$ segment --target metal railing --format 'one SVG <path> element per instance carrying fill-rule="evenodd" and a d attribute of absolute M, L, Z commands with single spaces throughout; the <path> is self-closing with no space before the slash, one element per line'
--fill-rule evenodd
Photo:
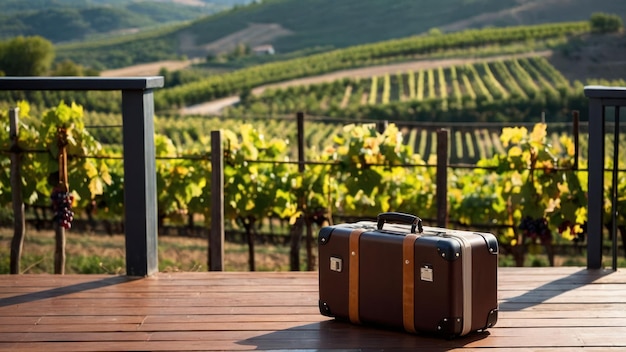
<path fill-rule="evenodd" d="M 589 139 L 588 162 L 589 167 L 588 188 L 588 224 L 587 269 L 600 269 L 602 265 L 603 219 L 604 200 L 605 142 L 607 115 L 610 109 L 614 111 L 613 165 L 611 182 L 612 186 L 611 202 L 612 201 L 610 237 L 612 242 L 612 266 L 613 270 L 617 269 L 617 179 L 619 155 L 619 131 L 620 109 L 626 106 L 626 87 L 585 86 L 584 93 L 589 100 Z"/>
<path fill-rule="evenodd" d="M 121 91 L 122 101 L 124 173 L 124 204 L 126 260 L 126 273 L 130 276 L 147 276 L 158 272 L 156 178 L 154 132 L 154 106 L 153 89 L 163 87 L 164 79 L 160 76 L 148 77 L 116 78 L 94 77 L 0 77 L 0 91 Z"/>
<path fill-rule="evenodd" d="M 0 77 L 0 90 L 15 91 L 77 90 L 82 91 L 94 90 L 98 91 L 115 90 L 122 92 L 122 109 L 123 127 L 125 208 L 126 270 L 128 276 L 147 276 L 158 272 L 157 247 L 157 214 L 154 130 L 154 110 L 153 89 L 163 87 L 164 82 L 163 77 L 110 78 L 95 77 Z M 589 138 L 588 239 L 587 268 L 598 269 L 602 267 L 604 180 L 605 128 L 607 108 L 614 107 L 615 132 L 613 158 L 613 202 L 611 235 L 613 246 L 613 270 L 617 265 L 617 203 L 617 183 L 619 131 L 619 113 L 621 107 L 626 107 L 626 87 L 586 86 L 584 92 L 589 101 Z"/>

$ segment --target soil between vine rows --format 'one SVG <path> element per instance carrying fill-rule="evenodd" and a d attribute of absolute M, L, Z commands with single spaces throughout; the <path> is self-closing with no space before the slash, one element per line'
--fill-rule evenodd
<path fill-rule="evenodd" d="M 125 255 L 124 234 L 109 235 L 72 232 L 70 229 L 66 234 L 66 274 L 93 273 L 123 274 L 125 270 Z M 163 272 L 182 271 L 207 271 L 208 253 L 208 240 L 204 238 L 195 238 L 175 236 L 160 236 L 158 240 L 159 246 L 159 270 Z M 55 232 L 48 230 L 37 231 L 33 228 L 28 228 L 25 236 L 20 269 L 22 273 L 54 273 Z M 289 246 L 258 244 L 255 247 L 255 262 L 257 271 L 289 271 Z M 226 242 L 224 246 L 225 254 L 225 271 L 248 271 L 248 245 Z M 10 249 L 13 230 L 9 228 L 0 228 L 0 274 L 9 274 Z M 303 270 L 306 259 L 305 249 L 302 245 L 301 261 Z"/>

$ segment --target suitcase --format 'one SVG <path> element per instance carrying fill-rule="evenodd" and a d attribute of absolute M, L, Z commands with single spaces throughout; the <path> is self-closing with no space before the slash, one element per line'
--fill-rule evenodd
<path fill-rule="evenodd" d="M 496 323 L 498 314 L 497 289 L 498 244 L 495 236 L 491 234 L 422 226 L 422 220 L 413 215 L 401 213 L 381 213 L 376 222 L 366 221 L 322 227 L 319 233 L 319 307 L 321 314 L 357 324 L 365 324 L 400 329 L 413 333 L 433 333 L 449 339 L 492 327 Z"/>

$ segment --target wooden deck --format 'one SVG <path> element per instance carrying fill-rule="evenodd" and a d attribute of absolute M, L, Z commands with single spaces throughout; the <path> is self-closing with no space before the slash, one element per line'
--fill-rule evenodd
<path fill-rule="evenodd" d="M 332 320 L 319 314 L 317 273 L 220 272 L 190 273 L 160 273 L 152 277 L 139 279 L 121 276 L 87 275 L 52 276 L 44 275 L 0 276 L 0 351 L 99 351 L 284 350 L 289 349 L 312 350 L 389 350 L 475 350 L 479 349 L 529 351 L 539 350 L 562 351 L 582 350 L 589 351 L 624 350 L 626 346 L 626 271 L 589 270 L 581 268 L 500 268 L 499 273 L 500 316 L 495 328 L 454 340 L 449 340 L 353 325 Z"/>

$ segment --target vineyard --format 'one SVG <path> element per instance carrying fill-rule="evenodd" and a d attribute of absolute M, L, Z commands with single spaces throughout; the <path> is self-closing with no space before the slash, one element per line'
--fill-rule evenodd
<path fill-rule="evenodd" d="M 250 237 L 270 219 L 293 220 L 302 213 L 311 225 L 348 217 L 374 217 L 380 212 L 398 210 L 418 214 L 427 220 L 436 218 L 435 158 L 416 155 L 406 142 L 434 149 L 424 141 L 429 133 L 427 128 L 406 134 L 395 123 L 378 132 L 376 124 L 350 124 L 326 129 L 326 137 L 308 134 L 309 143 L 318 145 L 308 150 L 306 171 L 300 172 L 290 150 L 292 141 L 265 133 L 295 130 L 287 119 L 271 125 L 265 121 L 265 129 L 257 129 L 251 124 L 232 125 L 233 130 L 223 129 L 225 141 L 225 210 L 229 228 L 240 228 Z M 498 134 L 499 147 L 487 147 L 496 138 L 485 128 L 474 128 L 473 139 L 481 139 L 482 150 L 492 149 L 492 157 L 480 158 L 473 168 L 450 168 L 448 174 L 448 197 L 450 221 L 467 226 L 485 226 L 497 233 L 505 249 L 518 244 L 547 243 L 544 234 L 525 235 L 517 230 L 523 219 L 545 219 L 556 244 L 584 235 L 586 173 L 573 169 L 575 150 L 571 134 L 548 131 L 548 125 L 539 123 L 528 127 L 503 127 Z M 109 130 L 119 128 L 111 125 L 96 129 L 84 123 L 82 108 L 62 104 L 46 113 L 38 126 L 24 126 L 19 145 L 25 153 L 23 174 L 24 198 L 28 205 L 48 206 L 52 187 L 46 180 L 59 170 L 55 162 L 57 150 L 53 132 L 59 124 L 66 126 L 68 134 L 68 178 L 73 200 L 72 207 L 78 217 L 120 221 L 123 207 L 123 172 L 119 147 L 101 144 L 87 130 Z M 219 121 L 201 131 L 182 120 L 188 127 L 171 126 L 172 130 L 197 140 L 192 146 L 178 146 L 168 137 L 159 133 L 156 137 L 159 226 L 170 224 L 191 224 L 198 219 L 210 220 L 210 161 L 214 156 L 209 149 L 208 130 L 227 127 Z M 0 198 L 5 206 L 10 204 L 8 157 L 0 159 L 4 172 L 0 174 Z M 454 131 L 449 139 L 472 139 Z M 0 148 L 4 155 L 10 154 L 10 146 L 4 143 Z M 579 165 L 584 169 L 586 162 L 582 157 Z M 1 141 L 8 141 L 9 137 L 3 135 Z M 26 114 L 29 106 L 22 104 Z"/>
<path fill-rule="evenodd" d="M 196 78 L 155 92 L 155 109 L 162 114 L 175 114 L 180 108 L 234 95 L 241 96 L 245 106 L 254 109 L 245 113 L 253 115 L 277 114 L 281 111 L 303 111 L 311 115 L 421 121 L 524 121 L 527 116 L 539 115 L 544 109 L 557 116 L 565 107 L 582 110 L 584 101 L 580 96 L 581 86 L 577 83 L 570 84 L 543 60 L 517 60 L 441 68 L 419 72 L 406 72 L 354 82 L 348 79 L 319 88 L 325 92 L 312 91 L 295 100 L 287 95 L 285 102 L 277 101 L 273 104 L 261 100 L 260 105 L 250 92 L 257 86 L 354 68 L 427 59 L 474 57 L 488 58 L 502 55 L 527 54 L 549 50 L 566 50 L 570 42 L 592 33 L 593 27 L 589 21 L 550 24 L 469 30 L 444 34 L 436 33 L 356 46 L 302 57 L 257 65 L 219 74 L 197 74 Z M 109 92 L 5 92 L 0 95 L 0 100 L 14 102 L 24 99 L 37 106 L 51 106 L 62 100 L 77 102 L 90 111 L 119 112 L 119 96 Z"/>
<path fill-rule="evenodd" d="M 240 105 L 224 112 L 226 116 L 239 116 L 244 114 L 277 116 L 303 111 L 313 115 L 330 116 L 369 116 L 380 119 L 411 121 L 507 121 L 524 122 L 531 116 L 538 117 L 547 112 L 551 121 L 567 121 L 569 117 L 564 110 L 566 106 L 570 109 L 584 108 L 584 100 L 580 96 L 583 85 L 579 82 L 572 84 L 543 57 L 534 57 L 505 60 L 489 61 L 455 66 L 424 69 L 414 72 L 401 72 L 363 79 L 343 79 L 330 83 L 265 90 L 260 96 L 248 95 Z"/>
<path fill-rule="evenodd" d="M 450 163 L 475 164 L 479 159 L 489 158 L 504 151 L 499 136 L 503 127 L 510 126 L 515 116 L 521 119 L 514 124 L 528 127 L 545 117 L 547 121 L 560 120 L 564 122 L 551 122 L 551 143 L 556 148 L 561 148 L 559 141 L 560 135 L 573 133 L 571 111 L 580 104 L 586 112 L 585 98 L 576 98 L 582 90 L 579 82 L 572 86 L 544 57 L 528 58 L 476 63 L 472 65 L 441 67 L 414 72 L 360 79 L 344 79 L 329 83 L 267 90 L 259 97 L 250 96 L 238 107 L 231 109 L 222 118 L 193 116 L 169 117 L 157 117 L 155 124 L 157 132 L 166 136 L 177 146 L 187 149 L 203 150 L 208 144 L 209 131 L 219 128 L 235 130 L 243 123 L 250 123 L 263 135 L 290 140 L 289 157 L 297 156 L 296 145 L 295 111 L 312 111 L 325 117 L 307 117 L 304 139 L 306 150 L 313 155 L 326 145 L 330 145 L 340 126 L 358 121 L 364 123 L 385 120 L 394 121 L 403 134 L 404 143 L 425 160 L 429 160 L 436 147 L 435 134 L 438 128 L 444 127 L 450 131 Z M 371 115 L 376 119 L 334 118 L 329 116 L 374 106 L 391 107 L 395 104 L 415 104 L 421 108 L 432 106 L 434 112 L 450 115 L 462 115 L 454 121 L 442 123 L 433 122 L 427 123 L 400 119 L 397 113 Z M 88 113 L 85 118 L 87 125 L 94 126 L 91 132 L 102 144 L 121 145 L 121 130 L 107 126 L 121 126 L 121 116 L 116 114 Z M 498 110 L 506 122 L 477 123 L 477 115 L 488 113 Z M 547 100 L 558 101 L 554 105 L 560 117 L 546 113 Z M 586 146 L 586 128 L 583 122 L 581 145 L 584 154 Z M 519 106 L 516 115 L 505 106 Z M 533 115 L 530 110 L 533 106 L 537 108 Z"/>
<path fill-rule="evenodd" d="M 363 80 L 345 79 L 333 83 L 296 87 L 279 90 L 267 90 L 256 100 L 251 97 L 250 103 L 264 102 L 276 113 L 291 113 L 294 108 L 312 108 L 314 112 L 322 112 L 332 107 L 342 109 L 365 105 L 387 104 L 412 100 L 422 101 L 430 99 L 440 100 L 444 111 L 450 108 L 474 108 L 486 102 L 502 99 L 528 100 L 547 93 L 547 99 L 560 99 L 560 92 L 570 90 L 570 83 L 543 56 L 502 61 L 484 61 L 479 63 L 420 70 L 416 72 L 399 72 L 394 75 L 388 74 Z M 313 97 L 318 106 L 307 106 L 303 104 Z M 277 101 L 272 106 L 271 101 Z"/>
<path fill-rule="evenodd" d="M 402 142 L 424 160 L 428 160 L 436 154 L 436 134 L 438 129 L 444 128 L 449 131 L 449 163 L 454 164 L 475 164 L 482 159 L 487 159 L 504 152 L 505 148 L 502 144 L 500 137 L 503 128 L 511 126 L 511 124 L 502 122 L 498 123 L 424 123 L 405 121 L 395 121 L 402 135 Z M 275 118 L 259 117 L 238 118 L 185 116 L 175 118 L 167 117 L 157 117 L 155 121 L 155 131 L 168 138 L 180 149 L 200 153 L 208 152 L 210 131 L 218 129 L 238 130 L 242 124 L 249 124 L 267 138 L 276 138 L 288 141 L 287 156 L 294 161 L 297 155 L 297 134 L 295 114 L 288 116 L 283 115 Z M 332 145 L 335 137 L 345 125 L 354 123 L 354 119 L 347 119 L 311 116 L 306 116 L 303 140 L 307 159 L 315 157 L 325 146 Z M 85 123 L 94 138 L 109 148 L 119 151 L 122 143 L 121 126 L 121 114 L 85 113 Z M 550 133 L 548 137 L 552 146 L 560 152 L 563 148 L 559 140 L 562 135 L 570 135 L 574 134 L 572 122 L 549 123 Z M 579 128 L 581 153 L 586 153 L 587 123 L 582 121 Z M 542 119 L 538 117 L 531 121 L 516 123 L 515 125 L 530 128 Z M 361 123 L 381 123 L 376 120 L 360 120 Z"/>
<path fill-rule="evenodd" d="M 550 24 L 469 30 L 445 34 L 434 34 L 410 37 L 356 46 L 290 59 L 251 66 L 220 74 L 198 75 L 193 81 L 155 91 L 155 107 L 158 112 L 171 113 L 183 107 L 235 95 L 245 95 L 257 86 L 292 79 L 317 75 L 345 69 L 425 59 L 456 57 L 486 57 L 506 54 L 525 53 L 567 46 L 568 40 L 591 32 L 592 28 L 589 21 Z M 62 100 L 77 102 L 90 111 L 119 112 L 118 96 L 109 92 L 5 92 L 0 95 L 0 100 L 14 102 L 25 99 L 34 105 L 51 106 Z M 163 37 L 157 42 L 151 42 L 154 47 L 139 46 L 131 42 L 122 44 L 115 50 L 105 45 L 98 49 L 87 46 L 80 50 L 94 62 L 101 56 L 115 56 L 114 60 L 130 60 L 129 55 L 148 55 L 142 51 L 148 50 L 152 54 L 171 55 L 172 51 L 158 52 L 173 38 Z M 154 60 L 158 60 L 162 56 L 150 56 Z M 370 114 L 364 114 L 360 116 L 373 116 Z M 135 49 L 143 52 L 137 54 Z"/>
<path fill-rule="evenodd" d="M 590 32 L 591 28 L 589 21 L 554 24 L 469 30 L 447 34 L 417 36 L 371 44 L 361 45 L 295 59 L 265 64 L 239 70 L 157 92 L 155 102 L 157 109 L 185 106 L 235 94 L 240 94 L 261 84 L 283 81 L 283 80 L 320 74 L 348 68 L 370 66 L 384 63 L 405 61 L 428 57 L 463 56 L 463 53 L 473 55 L 480 53 L 486 55 L 508 51 L 525 52 L 565 44 L 564 38 Z"/>

